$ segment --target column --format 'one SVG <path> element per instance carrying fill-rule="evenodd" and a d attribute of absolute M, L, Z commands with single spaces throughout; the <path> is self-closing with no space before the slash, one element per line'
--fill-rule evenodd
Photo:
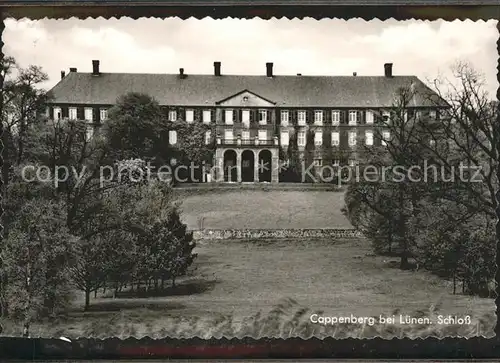
<path fill-rule="evenodd" d="M 259 150 L 254 150 L 254 182 L 259 182 L 259 161 L 258 154 Z"/>
<path fill-rule="evenodd" d="M 271 183 L 278 183 L 279 181 L 279 158 L 278 149 L 272 149 L 272 154 L 271 173 Z"/>
<path fill-rule="evenodd" d="M 214 181 L 219 182 L 223 182 L 224 180 L 223 160 L 223 149 L 218 148 L 217 150 L 216 148 L 216 163 L 215 176 Z"/>
<path fill-rule="evenodd" d="M 237 150 L 236 162 L 237 174 L 237 182 L 240 183 L 242 182 L 242 159 L 241 150 Z"/>

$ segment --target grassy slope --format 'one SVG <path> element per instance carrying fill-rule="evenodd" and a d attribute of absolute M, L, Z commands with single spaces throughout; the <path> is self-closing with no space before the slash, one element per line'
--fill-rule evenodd
<path fill-rule="evenodd" d="M 189 229 L 199 229 L 198 220 L 201 216 L 204 220 L 203 227 L 210 229 L 248 228 L 253 229 L 260 228 L 264 229 L 309 228 L 351 228 L 349 221 L 341 212 L 344 202 L 342 192 L 323 191 L 241 190 L 239 191 L 225 191 L 195 194 L 190 195 L 183 199 L 182 206 L 183 218 Z"/>
<path fill-rule="evenodd" d="M 491 336 L 495 320 L 493 300 L 451 294 L 449 283 L 422 271 L 412 272 L 395 271 L 385 258 L 371 255 L 369 243 L 361 239 L 344 241 L 277 241 L 273 242 L 237 241 L 213 242 L 201 245 L 196 249 L 199 254 L 193 274 L 182 281 L 178 296 L 132 299 L 99 297 L 91 302 L 96 312 L 81 313 L 83 299 L 79 298 L 76 309 L 67 319 L 34 327 L 33 334 L 75 336 L 145 336 L 219 336 L 223 335 L 286 336 L 298 334 L 302 337 L 327 335 L 365 337 L 410 335 L 408 336 L 451 335 L 469 336 L 482 335 Z M 414 316 L 440 314 L 471 314 L 474 318 L 473 326 L 422 326 L 418 327 L 350 326 L 324 328 L 307 322 L 311 311 L 322 310 L 327 315 L 350 314 L 372 316 L 408 313 Z M 297 302 L 282 307 L 283 312 L 270 311 L 287 298 L 293 299 Z M 6 334 L 18 333 L 19 327 L 6 327 Z M 246 322 L 241 319 L 254 316 Z M 297 325 L 292 324 L 294 314 Z M 255 316 L 259 311 L 263 315 Z"/>

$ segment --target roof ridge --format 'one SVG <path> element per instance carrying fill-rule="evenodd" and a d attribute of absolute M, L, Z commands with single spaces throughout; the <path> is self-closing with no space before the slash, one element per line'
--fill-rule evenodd
<path fill-rule="evenodd" d="M 250 77 L 273 78 L 289 77 L 298 78 L 345 78 L 391 78 L 414 77 L 418 79 L 416 75 L 407 74 L 401 75 L 394 75 L 391 77 L 387 77 L 384 75 L 315 75 L 308 75 L 300 74 L 302 75 L 284 74 L 274 74 L 273 77 L 267 77 L 266 75 L 252 74 L 224 74 L 217 76 L 213 74 L 205 73 L 184 73 L 185 76 L 200 76 L 221 77 L 221 78 L 228 77 Z M 133 75 L 142 76 L 147 75 L 156 76 L 160 75 L 169 76 L 179 76 L 179 73 L 149 73 L 127 72 L 100 72 L 100 75 Z M 67 76 L 74 74 L 88 75 L 92 75 L 92 72 L 70 72 Z"/>

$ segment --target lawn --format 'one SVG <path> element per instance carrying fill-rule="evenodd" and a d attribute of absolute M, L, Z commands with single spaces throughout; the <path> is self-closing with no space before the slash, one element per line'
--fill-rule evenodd
<path fill-rule="evenodd" d="M 493 336 L 495 300 L 452 294 L 450 283 L 422 271 L 401 271 L 391 266 L 391 258 L 372 255 L 369 243 L 365 239 L 300 241 L 292 240 L 260 241 L 224 241 L 200 243 L 196 251 L 199 256 L 190 275 L 182 279 L 177 289 L 156 297 L 134 298 L 113 298 L 101 294 L 91 301 L 92 311 L 82 312 L 83 299 L 79 297 L 69 315 L 56 321 L 40 323 L 33 327 L 32 334 L 75 337 L 80 336 L 149 336 L 158 338 L 167 335 L 176 337 L 185 336 L 283 336 L 298 335 L 304 337 L 333 335 L 337 337 L 415 336 Z M 323 311 L 326 316 L 346 315 L 369 316 L 410 314 L 414 317 L 444 315 L 472 316 L 472 325 L 450 325 L 386 326 L 378 324 L 372 326 L 360 325 L 322 326 L 310 323 L 309 318 L 313 311 Z M 20 327 L 7 324 L 3 334 L 19 334 Z"/>
<path fill-rule="evenodd" d="M 182 217 L 189 229 L 200 229 L 200 219 L 203 219 L 203 228 L 212 229 L 277 229 L 300 228 L 352 228 L 346 217 L 342 214 L 341 209 L 344 205 L 344 192 L 324 191 L 246 190 L 222 190 L 206 193 L 202 192 L 188 195 L 182 198 Z"/>

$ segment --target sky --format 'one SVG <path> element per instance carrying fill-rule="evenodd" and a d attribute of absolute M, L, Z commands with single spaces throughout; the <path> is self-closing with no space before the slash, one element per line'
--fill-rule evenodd
<path fill-rule="evenodd" d="M 3 35 L 5 54 L 14 57 L 22 67 L 34 64 L 42 67 L 50 79 L 43 87 L 50 88 L 59 81 L 61 69 L 67 72 L 71 66 L 83 72 L 91 72 L 93 59 L 100 60 L 101 72 L 177 73 L 180 67 L 188 74 L 212 74 L 214 61 L 222 61 L 222 74 L 266 74 L 265 62 L 274 62 L 274 74 L 333 75 L 383 75 L 385 63 L 393 63 L 393 75 L 415 75 L 424 81 L 430 82 L 439 77 L 451 77 L 450 67 L 458 61 L 466 61 L 484 75 L 487 89 L 494 98 L 498 87 L 496 66 L 498 61 L 496 45 L 499 35 L 496 27 L 497 21 L 415 21 L 380 20 L 298 19 L 245 20 L 235 19 L 214 20 L 210 18 L 182 20 L 178 18 L 160 19 L 83 19 L 62 20 L 44 19 L 39 21 L 6 19 Z"/>

